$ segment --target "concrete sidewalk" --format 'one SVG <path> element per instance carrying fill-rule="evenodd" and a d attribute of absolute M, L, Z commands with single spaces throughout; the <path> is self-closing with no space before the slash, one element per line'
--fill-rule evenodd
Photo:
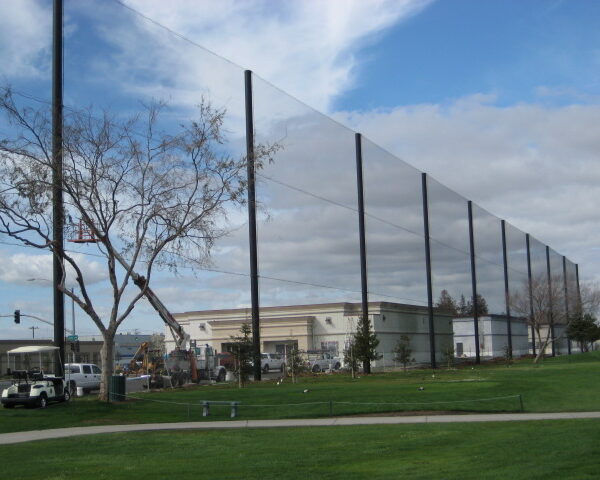
<path fill-rule="evenodd" d="M 458 415 L 401 416 L 383 417 L 341 417 L 314 419 L 278 420 L 247 420 L 204 422 L 190 422 L 120 425 L 80 427 L 9 433 L 0 434 L 0 445 L 26 442 L 36 440 L 43 440 L 106 433 L 172 430 L 196 430 L 252 428 L 299 427 L 322 426 L 374 425 L 383 424 L 387 425 L 398 424 L 490 422 L 527 421 L 577 419 L 589 419 L 600 418 L 600 412 L 564 412 L 561 413 L 486 414 Z"/>

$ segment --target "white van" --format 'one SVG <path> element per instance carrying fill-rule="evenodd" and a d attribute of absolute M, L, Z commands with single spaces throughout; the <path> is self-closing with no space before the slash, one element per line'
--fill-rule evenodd
<path fill-rule="evenodd" d="M 96 390 L 100 388 L 101 378 L 101 369 L 94 364 L 76 363 L 65 364 L 65 381 L 68 384 L 72 394 L 75 394 L 76 388 L 81 387 L 85 391 Z"/>

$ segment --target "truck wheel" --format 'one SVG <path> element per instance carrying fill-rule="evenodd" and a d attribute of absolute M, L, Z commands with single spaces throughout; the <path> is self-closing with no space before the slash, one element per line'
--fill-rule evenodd
<path fill-rule="evenodd" d="M 217 382 L 224 382 L 226 377 L 226 373 L 224 369 L 220 369 L 218 375 L 216 379 Z"/>
<path fill-rule="evenodd" d="M 341 364 L 339 362 L 334 365 L 334 370 L 339 370 L 341 368 Z"/>
<path fill-rule="evenodd" d="M 76 382 L 74 381 L 70 381 L 69 384 L 68 389 L 71 397 L 74 397 L 76 394 Z"/>
<path fill-rule="evenodd" d="M 3 407 L 6 408 L 14 408 L 14 404 L 3 404 Z"/>
<path fill-rule="evenodd" d="M 37 406 L 42 409 L 47 407 L 47 403 L 48 403 L 46 394 L 44 393 L 42 393 L 39 397 L 37 402 Z"/>
<path fill-rule="evenodd" d="M 71 395 L 68 388 L 65 388 L 64 391 L 63 397 L 62 401 L 65 402 L 69 402 L 71 398 Z"/>
<path fill-rule="evenodd" d="M 317 373 L 321 371 L 321 370 L 320 366 L 316 364 L 316 365 L 313 366 L 312 371 L 313 373 Z"/>
<path fill-rule="evenodd" d="M 265 373 L 269 373 L 269 366 L 270 365 L 266 364 L 263 369 L 264 374 Z"/>

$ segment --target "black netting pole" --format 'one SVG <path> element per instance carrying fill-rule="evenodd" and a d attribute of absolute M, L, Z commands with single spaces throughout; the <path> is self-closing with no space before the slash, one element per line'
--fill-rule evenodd
<path fill-rule="evenodd" d="M 245 105 L 246 127 L 247 165 L 248 210 L 250 261 L 251 299 L 252 322 L 253 363 L 254 375 L 254 381 L 261 381 L 260 338 L 258 271 L 257 235 L 256 220 L 255 166 L 254 149 L 253 102 L 252 91 L 252 72 L 249 70 L 245 70 Z"/>

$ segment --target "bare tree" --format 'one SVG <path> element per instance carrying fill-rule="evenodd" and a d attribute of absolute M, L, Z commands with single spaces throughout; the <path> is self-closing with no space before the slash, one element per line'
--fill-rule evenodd
<path fill-rule="evenodd" d="M 581 286 L 581 299 L 573 285 L 568 290 L 568 297 L 565 296 L 563 277 L 559 275 L 551 276 L 549 283 L 547 275 L 543 274 L 532 278 L 530 295 L 529 281 L 525 281 L 519 290 L 511 294 L 510 299 L 511 310 L 516 314 L 526 319 L 527 322 L 534 330 L 538 347 L 535 363 L 544 355 L 546 349 L 563 338 L 566 334 L 569 323 L 583 312 L 592 312 L 597 310 L 600 303 L 600 291 L 592 286 Z M 563 327 L 558 335 L 553 336 L 552 333 L 557 325 Z"/>
<path fill-rule="evenodd" d="M 112 298 L 110 313 L 103 319 L 94 301 L 79 256 L 64 251 L 65 266 L 59 288 L 91 318 L 103 335 L 101 398 L 106 400 L 108 381 L 113 372 L 114 337 L 119 327 L 147 291 L 155 266 L 176 270 L 184 258 L 187 264 L 201 266 L 207 263 L 215 240 L 226 234 L 226 208 L 244 203 L 246 158 L 242 155 L 235 158 L 228 153 L 222 126 L 227 112 L 213 107 L 203 98 L 198 107 L 196 119 L 168 134 L 159 129 L 159 119 L 167 105 L 156 103 L 144 106 L 142 113 L 125 121 L 113 119 L 106 113 L 97 118 L 92 111 L 69 111 L 65 116 L 63 145 L 64 169 L 62 173 L 65 216 L 82 225 L 94 242 L 96 253 L 104 257 Z M 9 236 L 27 246 L 45 250 L 60 255 L 52 237 L 52 166 L 50 121 L 48 111 L 19 106 L 9 88 L 0 90 L 0 110 L 10 122 L 8 138 L 0 139 L 0 233 Z M 275 152 L 278 147 L 258 145 L 255 150 L 257 168 Z M 72 268 L 79 289 L 75 291 L 65 288 L 67 265 Z"/>

